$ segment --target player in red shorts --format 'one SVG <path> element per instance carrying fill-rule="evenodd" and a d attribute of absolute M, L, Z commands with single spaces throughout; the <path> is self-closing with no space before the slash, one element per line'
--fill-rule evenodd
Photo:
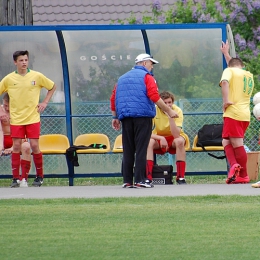
<path fill-rule="evenodd" d="M 21 169 L 22 173 L 20 177 L 20 187 L 28 187 L 27 181 L 29 172 L 31 167 L 31 152 L 30 145 L 28 141 L 24 139 L 22 145 L 21 154 L 22 152 L 21 163 Z M 11 136 L 10 127 L 10 121 L 8 118 L 6 119 L 1 120 L 1 124 L 0 124 L 2 132 L 0 134 L 0 148 L 2 152 L 2 155 L 7 155 L 12 153 L 13 149 L 13 141 Z M 9 96 L 6 92 L 3 97 L 3 104 L 1 108 L 7 115 L 8 117 L 10 116 L 9 109 Z"/>
<path fill-rule="evenodd" d="M 32 151 L 32 155 L 36 170 L 36 177 L 31 185 L 39 187 L 43 184 L 44 173 L 43 170 L 43 156 L 39 147 L 40 125 L 40 114 L 45 110 L 56 88 L 56 86 L 53 81 L 49 79 L 41 73 L 28 68 L 29 60 L 29 53 L 26 49 L 25 51 L 17 51 L 13 53 L 13 59 L 16 70 L 10 73 L 3 78 L 0 83 L 0 94 L 8 93 L 10 100 L 10 122 L 11 134 L 13 141 L 13 151 L 11 157 L 11 161 L 13 180 L 11 187 L 19 187 L 19 180 L 20 176 L 19 172 L 21 164 L 21 158 L 20 154 L 22 150 L 22 140 L 26 138 L 30 139 L 30 146 Z M 39 101 L 42 88 L 46 88 L 47 92 L 45 97 L 41 102 Z M 4 112 L 0 110 L 0 119 L 4 120 L 8 118 Z"/>
<path fill-rule="evenodd" d="M 242 183 L 248 183 L 250 180 L 247 171 L 247 155 L 244 146 L 243 141 L 246 130 L 250 122 L 250 98 L 252 94 L 254 86 L 253 75 L 248 71 L 244 70 L 244 63 L 238 58 L 231 58 L 228 63 L 228 67 L 224 70 L 220 81 L 220 85 L 222 93 L 223 103 L 223 119 L 224 123 L 222 135 L 223 140 L 222 142 L 227 159 L 230 165 L 230 169 L 226 181 L 227 184 Z"/>
<path fill-rule="evenodd" d="M 168 152 L 171 154 L 176 154 L 176 166 L 177 170 L 176 179 L 176 183 L 181 184 L 186 184 L 185 177 L 186 162 L 185 139 L 182 135 L 183 113 L 179 107 L 174 104 L 174 95 L 171 93 L 166 91 L 159 94 L 166 105 L 172 109 L 178 114 L 178 118 L 171 118 L 166 114 L 158 107 L 156 107 L 156 115 L 153 120 L 154 129 L 152 133 L 147 152 L 147 158 L 146 177 L 151 183 L 152 179 L 152 171 L 154 163 L 154 153 L 159 154 L 164 154 Z"/>

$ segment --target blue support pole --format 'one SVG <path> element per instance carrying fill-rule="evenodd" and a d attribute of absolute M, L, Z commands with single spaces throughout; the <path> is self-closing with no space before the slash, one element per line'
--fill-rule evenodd
<path fill-rule="evenodd" d="M 66 123 L 66 129 L 67 135 L 71 146 L 73 143 L 72 124 L 72 120 L 71 113 L 72 115 L 71 108 L 71 98 L 70 87 L 69 72 L 68 65 L 67 56 L 64 38 L 62 32 L 63 31 L 56 31 L 57 36 L 60 49 L 61 60 L 62 62 L 63 79 L 64 83 L 65 103 Z M 74 167 L 70 161 L 68 159 L 66 155 L 66 159 L 68 167 L 69 182 L 69 186 L 73 186 L 74 176 Z"/>
<path fill-rule="evenodd" d="M 150 48 L 148 39 L 147 35 L 146 30 L 141 30 L 144 42 L 145 48 L 145 50 L 147 54 L 152 54 L 150 52 Z"/>

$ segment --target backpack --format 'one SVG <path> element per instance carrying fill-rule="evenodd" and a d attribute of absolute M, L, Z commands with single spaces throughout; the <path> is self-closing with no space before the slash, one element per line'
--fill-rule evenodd
<path fill-rule="evenodd" d="M 222 138 L 223 124 L 205 124 L 198 132 L 198 137 L 197 146 L 202 147 L 203 151 L 207 151 L 205 147 L 206 146 L 222 146 Z M 219 157 L 209 153 L 207 153 L 211 156 L 218 159 L 223 159 L 226 157 L 224 156 L 219 156 Z"/>

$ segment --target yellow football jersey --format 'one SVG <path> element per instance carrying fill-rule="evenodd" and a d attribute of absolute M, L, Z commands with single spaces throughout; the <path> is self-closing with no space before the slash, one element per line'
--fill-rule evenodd
<path fill-rule="evenodd" d="M 248 71 L 238 68 L 230 67 L 232 68 L 226 68 L 223 72 L 220 83 L 220 87 L 222 81 L 229 81 L 229 93 L 228 100 L 234 104 L 229 106 L 224 113 L 222 117 L 228 117 L 240 121 L 250 121 L 250 98 L 252 94 L 254 86 L 253 74 Z"/>
<path fill-rule="evenodd" d="M 156 134 L 162 136 L 168 136 L 172 135 L 170 128 L 169 119 L 167 115 L 157 106 L 156 107 L 156 115 L 153 119 L 153 134 Z M 179 117 L 174 119 L 175 122 L 178 127 L 182 128 L 183 120 L 183 113 L 181 109 L 177 106 L 174 104 L 173 103 L 172 109 L 177 112 L 177 113 Z"/>
<path fill-rule="evenodd" d="M 42 88 L 47 88 L 45 89 L 50 90 L 54 87 L 54 82 L 49 79 L 39 72 L 31 70 L 28 70 L 27 74 L 24 76 L 19 75 L 17 72 L 13 72 L 4 77 L 0 84 L 0 94 L 7 92 L 10 98 L 9 106 L 10 114 L 10 123 L 13 125 L 26 125 L 36 123 L 40 121 L 40 113 L 36 110 L 39 102 L 40 92 Z"/>

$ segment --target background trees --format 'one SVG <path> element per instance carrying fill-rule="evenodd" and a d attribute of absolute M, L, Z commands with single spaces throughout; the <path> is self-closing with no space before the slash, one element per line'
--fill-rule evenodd
<path fill-rule="evenodd" d="M 260 91 L 259 77 L 260 65 L 258 61 L 260 49 L 260 1 L 246 0 L 221 0 L 217 1 L 213 0 L 176 0 L 172 7 L 167 10 L 164 10 L 160 0 L 153 0 L 151 6 L 153 15 L 149 16 L 144 12 L 142 17 L 137 17 L 133 14 L 125 21 L 117 21 L 118 23 L 125 24 L 131 24 L 150 23 L 154 24 L 181 23 L 206 23 L 225 22 L 229 23 L 232 29 L 234 37 L 237 56 L 241 58 L 245 62 L 247 69 L 253 73 L 255 78 L 255 92 Z"/>

